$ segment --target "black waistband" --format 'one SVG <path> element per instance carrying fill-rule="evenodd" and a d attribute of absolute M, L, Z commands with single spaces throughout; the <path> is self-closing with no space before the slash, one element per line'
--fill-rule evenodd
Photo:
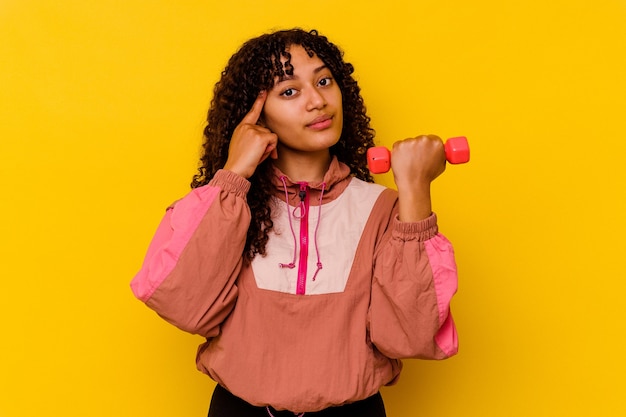
<path fill-rule="evenodd" d="M 237 397 L 221 386 L 217 385 L 214 391 L 209 411 L 208 417 L 270 417 L 267 407 L 260 407 L 254 406 Z M 317 412 L 306 412 L 305 417 L 386 417 L 383 401 L 380 392 L 370 397 L 353 403 L 328 408 Z M 269 406 L 269 410 L 274 417 L 293 417 L 299 415 L 289 411 L 278 411 Z"/>

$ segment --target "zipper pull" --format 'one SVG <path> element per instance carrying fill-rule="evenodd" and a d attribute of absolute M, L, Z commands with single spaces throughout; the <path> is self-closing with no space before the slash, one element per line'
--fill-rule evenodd
<path fill-rule="evenodd" d="M 301 200 L 300 205 L 300 211 L 301 219 L 305 214 L 307 209 L 306 205 L 307 189 L 307 183 L 303 181 L 300 185 L 299 196 Z"/>
<path fill-rule="evenodd" d="M 300 197 L 302 202 L 305 200 L 307 191 L 307 184 L 306 182 L 302 182 L 298 184 L 300 184 L 299 197 Z"/>
<path fill-rule="evenodd" d="M 307 184 L 308 183 L 304 182 L 300 184 L 300 188 L 298 194 L 301 200 L 299 206 L 295 207 L 292 213 L 295 219 L 301 219 L 305 216 L 306 208 L 305 200 L 307 195 Z"/>

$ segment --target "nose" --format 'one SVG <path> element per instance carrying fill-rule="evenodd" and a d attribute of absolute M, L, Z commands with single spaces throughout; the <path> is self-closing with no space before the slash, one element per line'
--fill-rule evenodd
<path fill-rule="evenodd" d="M 318 89 L 314 88 L 310 88 L 307 99 L 307 110 L 309 111 L 323 108 L 326 106 L 327 102 L 324 96 Z"/>

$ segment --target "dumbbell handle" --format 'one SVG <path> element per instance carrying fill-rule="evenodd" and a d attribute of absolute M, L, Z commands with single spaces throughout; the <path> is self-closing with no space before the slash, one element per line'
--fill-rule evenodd
<path fill-rule="evenodd" d="M 469 145 L 466 137 L 461 136 L 448 139 L 444 145 L 446 160 L 452 164 L 461 164 L 466 163 L 470 160 Z M 368 165 L 371 172 L 375 174 L 380 174 L 389 171 L 391 164 L 391 153 L 387 148 L 380 146 L 382 147 L 373 147 L 368 149 L 367 154 Z"/>

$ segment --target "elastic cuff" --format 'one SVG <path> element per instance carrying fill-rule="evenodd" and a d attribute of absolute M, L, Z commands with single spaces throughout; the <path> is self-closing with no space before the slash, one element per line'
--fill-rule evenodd
<path fill-rule="evenodd" d="M 437 218 L 435 213 L 433 213 L 427 218 L 418 222 L 400 222 L 398 215 L 395 216 L 394 221 L 394 234 L 402 240 L 412 240 L 416 239 L 419 241 L 425 241 L 432 238 L 437 235 L 438 231 Z"/>
<path fill-rule="evenodd" d="M 231 171 L 222 169 L 218 170 L 210 181 L 208 185 L 218 187 L 225 191 L 234 193 L 240 197 L 245 198 L 250 188 L 250 182 L 243 177 Z"/>

